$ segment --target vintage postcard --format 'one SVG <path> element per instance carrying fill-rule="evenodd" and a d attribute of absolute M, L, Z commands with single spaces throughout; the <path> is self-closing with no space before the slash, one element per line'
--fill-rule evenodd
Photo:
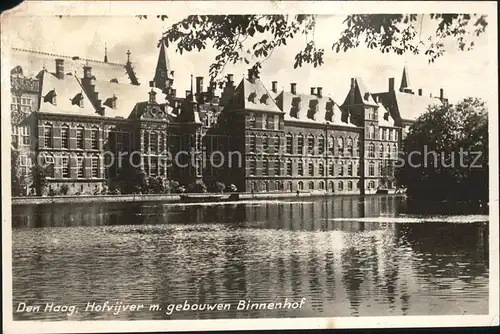
<path fill-rule="evenodd" d="M 497 6 L 495 2 L 444 2 L 206 1 L 28 1 L 1 15 L 3 316 L 5 333 L 99 333 L 123 331 L 195 331 L 212 330 L 487 326 L 498 325 L 498 103 Z"/>

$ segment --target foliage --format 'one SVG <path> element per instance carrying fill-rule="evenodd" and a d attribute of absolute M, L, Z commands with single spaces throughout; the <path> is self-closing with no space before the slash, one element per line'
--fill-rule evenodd
<path fill-rule="evenodd" d="M 124 166 L 120 172 L 118 178 L 122 184 L 122 193 L 126 194 L 137 193 L 147 193 L 149 188 L 148 183 L 148 177 L 145 171 L 141 168 L 128 166 Z"/>
<path fill-rule="evenodd" d="M 483 101 L 475 98 L 468 98 L 455 105 L 439 106 L 433 106 L 410 127 L 410 132 L 403 142 L 404 158 L 404 166 L 397 169 L 397 176 L 400 184 L 407 187 L 407 194 L 415 198 L 427 198 L 457 200 L 486 200 L 488 196 L 488 120 L 487 109 Z M 429 152 L 436 152 L 437 159 Z"/>
<path fill-rule="evenodd" d="M 162 194 L 168 192 L 169 188 L 169 182 L 165 177 L 159 176 L 150 176 L 148 179 L 148 191 L 149 193 L 158 194 Z"/>
<path fill-rule="evenodd" d="M 69 186 L 66 184 L 64 184 L 60 186 L 58 193 L 61 195 L 68 195 L 69 191 Z"/>
<path fill-rule="evenodd" d="M 168 186 L 171 193 L 177 193 L 181 192 L 179 190 L 180 187 L 179 182 L 178 182 L 174 180 L 170 180 Z"/>
<path fill-rule="evenodd" d="M 187 190 L 187 192 L 192 193 L 206 193 L 207 191 L 207 187 L 203 181 L 196 181 L 188 185 Z"/>
<path fill-rule="evenodd" d="M 252 68 L 258 73 L 262 63 L 273 53 L 274 49 L 285 46 L 293 38 L 305 35 L 305 45 L 295 56 L 294 69 L 306 63 L 316 67 L 322 65 L 325 50 L 317 46 L 315 41 L 316 15 L 191 15 L 175 23 L 165 31 L 163 38 L 167 46 L 174 44 L 178 53 L 204 50 L 211 45 L 217 52 L 214 61 L 210 66 L 209 73 L 212 81 L 222 83 L 219 78 L 227 64 L 243 62 L 247 64 L 252 63 Z M 332 49 L 337 53 L 344 52 L 358 47 L 362 44 L 371 49 L 375 49 L 385 53 L 394 53 L 400 55 L 407 52 L 418 54 L 423 52 L 428 56 L 430 62 L 444 54 L 444 42 L 450 40 L 456 43 L 459 50 L 471 50 L 474 46 L 474 39 L 484 33 L 488 24 L 485 15 L 469 14 L 436 14 L 428 15 L 406 14 L 383 14 L 359 15 L 347 15 L 343 23 L 344 27 L 338 40 L 332 41 Z M 435 33 L 426 40 L 421 40 L 422 23 L 424 19 L 432 23 Z M 252 41 L 251 46 L 246 46 L 245 42 L 249 37 Z M 163 21 L 168 16 L 158 15 Z M 139 15 L 141 19 L 146 15 Z"/>
<path fill-rule="evenodd" d="M 228 187 L 228 191 L 231 192 L 237 192 L 238 190 L 236 186 L 234 184 L 230 184 Z"/>
<path fill-rule="evenodd" d="M 26 190 L 32 182 L 32 172 L 33 171 L 29 170 L 27 175 L 24 174 L 21 168 L 19 151 L 11 148 L 11 196 L 22 196 L 26 194 Z"/>
<path fill-rule="evenodd" d="M 226 187 L 224 183 L 220 182 L 215 182 L 212 186 L 212 191 L 214 192 L 223 193 L 225 191 Z"/>

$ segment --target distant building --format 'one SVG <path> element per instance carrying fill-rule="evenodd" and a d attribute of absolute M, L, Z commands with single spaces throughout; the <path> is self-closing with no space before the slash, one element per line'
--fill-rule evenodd
<path fill-rule="evenodd" d="M 174 71 L 170 68 L 165 45 L 161 41 L 157 64 L 148 85 L 141 84 L 135 73 L 128 50 L 126 63 L 109 63 L 106 48 L 104 62 L 13 48 L 14 67 L 11 72 L 12 98 L 12 143 L 21 153 L 21 172 L 28 174 L 36 156 L 43 156 L 49 167 L 44 171 L 48 184 L 47 191 L 60 189 L 65 183 L 72 193 L 91 193 L 100 191 L 104 186 L 113 187 L 129 161 L 140 164 L 147 175 L 164 177 L 186 185 L 201 179 L 207 184 L 218 182 L 235 185 L 241 191 L 280 191 L 284 192 L 313 191 L 347 194 L 373 193 L 380 186 L 394 187 L 393 168 L 404 129 L 432 103 L 447 103 L 442 90 L 439 98 L 423 97 L 421 89 L 416 96 L 409 87 L 408 70 L 404 70 L 400 91 L 394 91 L 394 78 L 389 79 L 389 92 L 371 94 L 359 78 L 351 79 L 350 91 L 342 105 L 323 93 L 323 87 L 312 87 L 309 94 L 298 93 L 296 83 L 290 83 L 290 91 L 279 91 L 275 80 L 269 90 L 252 71 L 236 85 L 233 75 L 228 75 L 220 96 L 216 94 L 217 88 L 211 82 L 205 90 L 202 77 L 191 78 L 191 88 L 180 98 L 174 87 Z M 179 159 L 168 164 L 166 160 L 175 156 Z"/>

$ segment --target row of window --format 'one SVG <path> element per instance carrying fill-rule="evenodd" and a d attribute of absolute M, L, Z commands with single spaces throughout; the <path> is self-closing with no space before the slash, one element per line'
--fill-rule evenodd
<path fill-rule="evenodd" d="M 326 176 L 327 171 L 329 176 L 335 176 L 335 167 L 333 163 L 326 167 L 323 163 L 318 164 L 317 174 L 315 174 L 315 164 L 311 162 L 307 164 L 300 162 L 297 165 L 296 175 L 300 176 L 304 176 L 305 165 L 307 165 L 308 176 Z M 271 175 L 271 169 L 274 173 L 273 176 L 277 176 L 281 175 L 281 165 L 279 159 L 271 162 L 267 160 L 263 160 L 262 163 L 261 175 L 266 176 Z M 360 175 L 360 167 L 358 164 L 355 169 L 353 162 L 348 162 L 345 167 L 341 164 L 337 169 L 337 176 L 354 176 L 354 170 L 356 170 L 356 175 Z M 249 163 L 249 174 L 253 176 L 257 175 L 257 164 L 256 160 L 251 160 Z M 293 162 L 289 159 L 285 164 L 285 171 L 287 176 L 293 176 Z"/>
<path fill-rule="evenodd" d="M 277 115 L 276 117 L 271 115 L 262 115 L 262 120 L 261 124 L 263 129 L 278 130 L 279 128 L 279 118 Z M 250 114 L 248 117 L 249 123 L 248 122 L 249 127 L 254 128 L 258 127 L 257 126 L 256 118 L 254 114 Z"/>
<path fill-rule="evenodd" d="M 324 154 L 326 147 L 325 148 L 326 141 L 324 136 L 320 135 L 316 138 L 311 134 L 306 137 L 304 135 L 300 134 L 296 136 L 297 140 L 297 149 L 295 149 L 294 142 L 294 135 L 288 132 L 285 136 L 286 144 L 286 154 L 292 154 L 295 152 L 302 155 L 305 151 L 308 154 L 313 154 L 316 152 L 320 155 Z M 346 154 L 354 157 L 354 141 L 350 136 L 344 141 L 344 137 L 338 137 L 336 140 L 334 136 L 330 136 L 328 143 L 328 151 L 332 154 L 334 154 L 335 148 L 335 143 L 336 141 L 338 155 L 342 155 Z M 262 138 L 262 143 L 264 151 L 273 148 L 277 151 L 280 149 L 280 136 L 276 135 L 272 137 L 264 134 Z M 257 152 L 256 134 L 250 134 L 249 140 L 250 152 Z M 359 141 L 356 141 L 356 155 L 359 156 Z"/>
<path fill-rule="evenodd" d="M 54 135 L 53 126 L 50 124 L 44 124 L 43 127 L 44 144 L 45 148 L 54 148 Z M 70 149 L 70 127 L 67 125 L 62 125 L 61 128 L 61 148 Z M 85 130 L 83 126 L 76 126 L 76 149 L 84 149 L 85 134 Z M 97 127 L 93 127 L 90 131 L 90 141 L 91 145 L 90 149 L 99 149 L 99 131 Z"/>
<path fill-rule="evenodd" d="M 378 150 L 380 159 L 381 158 L 396 158 L 398 153 L 397 145 L 395 144 L 389 144 L 385 145 L 381 143 L 380 145 L 379 143 L 379 150 Z M 369 143 L 368 148 L 367 157 L 370 158 L 374 158 L 376 157 L 375 144 L 373 143 Z"/>
<path fill-rule="evenodd" d="M 70 157 L 66 156 L 61 156 L 61 166 L 60 164 L 61 171 L 61 178 L 70 178 L 70 168 L 72 167 L 70 161 L 71 161 Z M 85 178 L 85 172 L 84 172 L 86 165 L 84 157 L 77 157 L 75 163 L 76 174 L 77 178 Z M 99 177 L 99 157 L 93 156 L 90 160 L 90 165 L 91 177 L 95 178 Z M 53 162 L 46 170 L 46 176 L 54 178 L 55 177 L 54 170 L 55 166 Z"/>
<path fill-rule="evenodd" d="M 274 190 L 282 190 L 293 191 L 293 184 L 290 180 L 286 184 L 286 190 L 281 182 L 282 181 L 275 181 L 273 186 Z M 252 182 L 251 187 L 252 191 L 258 191 L 262 190 L 265 191 L 271 191 L 271 183 L 266 180 L 263 184 L 263 189 L 259 189 L 256 182 Z M 327 190 L 334 191 L 335 189 L 334 182 L 332 181 L 328 182 L 328 188 L 325 189 L 325 181 L 319 181 L 317 189 L 322 190 Z M 346 189 L 351 192 L 354 188 L 354 181 L 346 181 Z M 338 181 L 336 190 L 341 191 L 345 190 L 344 187 L 344 181 Z M 303 181 L 299 181 L 297 184 L 297 190 L 301 191 L 305 190 Z M 307 183 L 308 187 L 308 190 L 315 190 L 315 182 L 311 181 Z M 358 180 L 356 183 L 356 189 L 359 189 L 360 184 Z"/>
<path fill-rule="evenodd" d="M 22 145 L 27 146 L 31 145 L 31 128 L 28 126 L 13 126 L 12 129 L 12 143 L 16 144 L 19 143 Z"/>
<path fill-rule="evenodd" d="M 398 139 L 398 133 L 396 129 L 383 128 L 379 128 L 379 140 L 397 141 Z M 366 130 L 366 138 L 369 139 L 376 139 L 376 135 L 375 126 L 373 125 L 369 125 Z"/>

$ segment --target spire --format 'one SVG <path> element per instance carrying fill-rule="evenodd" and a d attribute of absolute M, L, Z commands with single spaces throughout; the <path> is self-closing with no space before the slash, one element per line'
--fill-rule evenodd
<path fill-rule="evenodd" d="M 130 50 L 127 50 L 126 55 L 127 53 L 127 63 L 130 63 L 130 57 L 131 53 Z"/>
<path fill-rule="evenodd" d="M 107 43 L 105 43 L 105 51 L 104 62 L 107 63 L 108 63 L 107 47 Z"/>
<path fill-rule="evenodd" d="M 194 89 L 193 86 L 193 74 L 191 74 L 191 90 L 190 88 L 192 95 L 194 93 L 193 90 Z"/>
<path fill-rule="evenodd" d="M 400 91 L 404 91 L 412 89 L 411 88 L 408 72 L 407 66 L 405 64 L 403 71 L 401 82 Z"/>
<path fill-rule="evenodd" d="M 169 61 L 167 56 L 165 43 L 162 38 L 159 42 L 159 47 L 160 47 L 155 74 L 153 81 L 154 81 L 157 87 L 165 91 L 167 89 L 172 85 L 173 78 L 170 77 L 170 66 Z"/>

